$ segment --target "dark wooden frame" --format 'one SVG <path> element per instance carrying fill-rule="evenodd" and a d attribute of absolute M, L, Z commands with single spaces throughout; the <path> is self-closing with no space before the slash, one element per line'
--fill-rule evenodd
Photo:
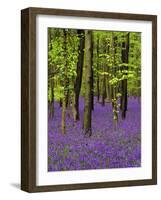
<path fill-rule="evenodd" d="M 153 185 L 157 184 L 157 16 L 153 15 L 131 14 L 120 13 L 100 12 L 87 11 L 65 10 L 59 9 L 37 8 L 28 8 L 21 11 L 21 189 L 28 192 L 37 192 L 54 191 L 65 190 L 88 189 L 98 188 L 117 187 L 127 186 L 148 185 Z M 86 17 L 103 18 L 120 19 L 150 21 L 152 22 L 152 179 L 140 180 L 130 180 L 110 182 L 88 183 L 61 185 L 40 186 L 36 186 L 36 16 L 40 14 L 47 15 Z"/>

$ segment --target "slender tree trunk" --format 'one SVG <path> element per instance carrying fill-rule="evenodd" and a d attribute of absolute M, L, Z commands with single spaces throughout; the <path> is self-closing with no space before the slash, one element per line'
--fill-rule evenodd
<path fill-rule="evenodd" d="M 70 103 L 70 91 L 69 87 L 70 83 L 69 77 L 67 75 L 67 70 L 68 66 L 67 59 L 67 53 L 65 53 L 66 65 L 66 73 L 65 77 L 66 81 L 65 79 L 66 84 L 65 88 L 66 86 L 66 99 L 65 97 L 66 104 L 66 108 L 68 108 Z M 66 52 L 67 50 L 67 41 L 69 41 L 69 46 L 70 44 L 70 39 L 71 35 L 70 37 L 70 31 L 69 30 L 64 34 L 66 34 L 65 39 L 66 37 L 65 41 L 66 39 L 66 46 L 64 46 L 65 50 Z"/>
<path fill-rule="evenodd" d="M 69 86 L 69 80 L 67 76 L 66 79 L 66 91 L 67 89 L 66 94 L 66 109 L 69 105 L 70 98 L 69 100 L 70 97 Z"/>
<path fill-rule="evenodd" d="M 91 72 L 91 109 L 94 110 L 94 72 L 92 67 Z"/>
<path fill-rule="evenodd" d="M 114 116 L 113 114 L 114 120 L 114 129 L 116 130 L 118 122 L 118 106 L 117 99 L 118 101 L 117 94 L 118 85 L 117 82 L 114 86 L 113 84 L 112 93 L 112 100 L 113 112 Z M 113 42 L 112 47 L 113 45 L 113 76 L 116 77 L 117 70 L 116 65 L 116 61 L 117 45 L 117 36 L 114 36 L 114 33 L 112 33 L 112 38 Z"/>
<path fill-rule="evenodd" d="M 114 36 L 114 33 L 112 33 L 112 41 L 113 55 L 113 68 L 112 72 L 114 77 L 116 76 L 116 57 L 117 49 L 116 51 L 117 41 L 117 36 Z M 111 93 L 112 99 L 115 99 L 116 97 L 116 86 L 113 86 L 112 84 L 111 91 L 112 89 Z M 114 104 L 112 101 L 112 105 L 114 109 Z M 116 119 L 115 121 L 117 121 Z"/>
<path fill-rule="evenodd" d="M 92 65 L 91 74 L 91 109 L 94 110 L 94 78 L 93 63 L 93 41 L 94 43 L 93 38 L 93 34 L 91 33 L 92 34 L 92 38 L 91 51 L 91 67 Z"/>
<path fill-rule="evenodd" d="M 74 103 L 73 101 L 74 107 L 74 120 L 79 120 L 79 98 L 81 86 L 82 80 L 83 67 L 84 57 L 84 51 L 85 41 L 85 37 L 84 30 L 78 30 L 77 33 L 78 33 L 79 41 L 79 47 L 78 49 L 79 53 L 78 57 L 77 68 L 76 70 L 77 74 L 76 79 L 74 85 Z"/>
<path fill-rule="evenodd" d="M 126 117 L 127 105 L 128 101 L 127 103 L 128 99 L 127 94 L 127 79 L 124 79 L 123 81 L 122 79 L 121 88 L 122 91 L 121 102 L 122 118 L 125 119 Z M 126 64 L 128 64 L 128 60 L 129 48 L 129 32 L 126 36 L 126 42 L 123 42 L 122 45 L 122 62 Z M 124 66 L 123 69 L 124 70 L 128 70 L 128 66 Z M 127 75 L 127 73 L 123 73 L 126 75 Z"/>
<path fill-rule="evenodd" d="M 109 79 L 109 66 L 107 62 L 106 72 L 107 70 L 108 74 L 106 77 L 106 83 L 107 81 L 106 86 L 106 95 L 109 103 L 111 100 L 110 88 Z M 106 52 L 109 56 L 110 52 L 110 48 L 109 44 L 110 40 L 109 42 L 108 40 L 106 48 L 107 50 Z"/>
<path fill-rule="evenodd" d="M 102 91 L 102 106 L 106 105 L 105 104 L 105 100 L 107 96 L 106 89 L 106 76 L 104 73 L 103 78 Z M 103 70 L 104 68 L 104 72 L 106 72 L 105 67 L 104 65 Z"/>
<path fill-rule="evenodd" d="M 64 99 L 62 102 L 62 134 L 65 134 L 66 132 L 66 103 Z"/>
<path fill-rule="evenodd" d="M 67 33 L 65 29 L 63 30 L 64 34 L 64 63 L 65 61 L 64 66 L 64 71 L 65 69 L 64 78 L 64 95 L 62 99 L 62 123 L 61 121 L 62 129 L 62 134 L 65 134 L 66 132 L 66 106 L 67 90 Z"/>
<path fill-rule="evenodd" d="M 51 101 L 47 104 L 49 104 L 49 118 L 52 119 L 54 115 L 54 79 L 53 81 L 54 75 L 53 76 L 54 72 L 53 74 L 54 68 L 54 66 L 48 63 L 49 66 L 48 71 L 48 77 L 51 75 L 49 83 L 49 87 L 51 88 Z M 52 31 L 51 33 L 51 29 L 49 27 L 48 34 L 48 45 L 49 51 L 52 50 L 52 45 L 51 41 L 52 43 L 52 38 L 54 37 Z"/>
<path fill-rule="evenodd" d="M 84 114 L 84 122 L 83 126 L 85 133 L 90 135 L 92 134 L 91 123 L 92 118 L 91 113 L 91 93 L 92 93 L 91 89 L 91 85 L 92 69 L 92 54 L 91 50 L 92 44 L 92 32 L 88 30 L 85 30 L 85 86 L 86 84 L 85 93 L 85 97 Z"/>
<path fill-rule="evenodd" d="M 50 119 L 52 119 L 54 115 L 54 80 L 52 79 L 50 80 L 51 94 L 51 102 L 49 102 L 49 115 Z"/>
<path fill-rule="evenodd" d="M 141 86 L 140 88 L 141 84 L 141 79 L 138 79 L 136 84 L 138 88 L 137 97 L 138 95 L 138 100 L 139 104 L 141 100 L 140 96 L 141 98 Z M 137 77 L 141 77 L 141 75 L 139 71 L 139 69 L 137 69 Z"/>
<path fill-rule="evenodd" d="M 97 101 L 99 102 L 100 97 L 100 93 L 99 80 L 99 72 L 98 74 L 99 68 L 99 36 L 97 36 L 97 83 L 96 81 L 97 87 Z"/>
<path fill-rule="evenodd" d="M 106 89 L 107 98 L 108 102 L 111 102 L 111 94 L 109 80 L 109 75 L 107 75 L 106 81 L 107 79 L 107 83 L 106 86 L 107 84 Z M 109 67 L 107 64 L 107 71 L 109 74 Z"/>

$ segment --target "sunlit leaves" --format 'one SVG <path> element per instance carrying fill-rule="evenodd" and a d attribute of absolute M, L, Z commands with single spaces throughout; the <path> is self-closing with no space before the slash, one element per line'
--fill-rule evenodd
<path fill-rule="evenodd" d="M 55 97 L 57 101 L 63 97 L 63 88 L 67 90 L 69 90 L 69 92 L 72 92 L 73 86 L 70 84 L 72 84 L 72 80 L 76 77 L 76 67 L 78 60 L 78 45 L 79 39 L 75 31 L 73 30 L 67 29 L 66 32 L 67 36 L 66 40 L 66 50 L 64 50 L 64 40 L 63 29 L 51 29 L 56 32 L 55 33 L 56 37 L 52 39 L 49 43 L 48 60 L 48 67 L 52 69 L 54 65 L 55 71 L 55 72 L 58 72 L 54 74 L 53 73 L 54 79 L 57 83 L 57 86 L 54 92 L 55 92 Z M 64 84 L 63 86 L 65 76 L 67 77 L 69 81 L 68 80 L 69 85 L 68 85 L 64 88 Z M 51 89 L 49 87 L 49 100 L 50 98 L 50 91 Z M 67 66 L 67 70 L 65 69 Z"/>

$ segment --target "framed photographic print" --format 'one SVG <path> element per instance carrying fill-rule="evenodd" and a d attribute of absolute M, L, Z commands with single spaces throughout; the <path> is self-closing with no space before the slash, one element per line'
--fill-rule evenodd
<path fill-rule="evenodd" d="M 157 183 L 157 15 L 132 14 L 86 11 L 39 8 L 28 8 L 21 11 L 21 119 L 21 189 L 28 192 L 35 192 L 116 187 L 143 185 L 153 185 Z"/>

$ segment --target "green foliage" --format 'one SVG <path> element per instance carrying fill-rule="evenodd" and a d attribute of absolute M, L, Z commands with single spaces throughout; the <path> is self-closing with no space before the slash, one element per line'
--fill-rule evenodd
<path fill-rule="evenodd" d="M 50 30 L 47 32 L 51 34 L 51 30 L 53 31 L 52 32 L 53 36 L 51 40 L 49 40 L 48 49 L 49 49 L 48 54 L 48 67 L 49 72 L 54 70 L 55 73 L 53 74 L 54 80 L 56 83 L 56 88 L 54 88 L 54 94 L 55 100 L 59 100 L 59 99 L 63 98 L 65 92 L 70 91 L 68 92 L 72 94 L 73 86 L 73 81 L 75 78 L 77 74 L 76 73 L 76 67 L 78 60 L 78 45 L 79 39 L 75 31 L 69 29 L 65 31 L 67 35 L 66 38 L 66 51 L 64 48 L 64 34 L 63 29 L 48 29 Z M 49 85 L 48 91 L 48 95 L 49 101 L 51 98 L 51 89 Z M 68 81 L 68 85 L 64 85 L 64 78 L 67 77 Z M 64 68 L 67 66 L 67 69 Z"/>
<path fill-rule="evenodd" d="M 127 43 L 126 38 L 127 32 L 111 32 L 99 31 L 95 31 L 94 34 L 94 42 L 96 47 L 97 38 L 98 39 L 99 37 L 99 55 L 97 58 L 97 52 L 95 47 L 94 56 L 94 63 L 98 62 L 99 64 L 99 70 L 96 64 L 94 64 L 94 68 L 97 68 L 94 71 L 96 75 L 96 72 L 99 76 L 101 81 L 102 81 L 104 76 L 106 76 L 108 83 L 112 88 L 116 89 L 120 88 L 121 83 L 123 80 L 127 80 L 127 83 L 128 95 L 137 96 L 139 96 L 141 92 L 140 88 L 141 76 L 141 34 L 139 33 L 135 33 L 133 32 L 129 34 L 129 50 L 128 63 L 123 63 L 122 58 L 122 50 L 125 50 L 126 48 L 122 46 L 122 42 Z M 114 120 L 118 121 L 118 117 L 119 107 L 118 100 L 122 95 L 120 92 L 115 94 L 116 96 L 112 98 L 113 108 L 113 114 Z"/>
<path fill-rule="evenodd" d="M 54 89 L 54 97 L 56 101 L 58 101 L 64 97 L 64 92 L 63 94 L 64 89 L 65 88 L 59 85 L 55 88 Z"/>
<path fill-rule="evenodd" d="M 52 90 L 50 86 L 48 89 L 48 101 L 51 102 L 52 100 L 52 96 L 51 93 L 52 95 Z"/>
<path fill-rule="evenodd" d="M 118 121 L 118 114 L 120 105 L 118 103 L 122 95 L 122 91 L 120 91 L 120 87 L 123 80 L 127 80 L 127 87 L 128 95 L 137 96 L 141 96 L 141 33 L 130 32 L 129 37 L 129 46 L 128 63 L 124 63 L 122 60 L 122 51 L 126 49 L 122 44 L 127 42 L 127 32 L 93 31 L 93 56 L 92 63 L 93 73 L 94 83 L 93 81 L 94 89 L 94 95 L 98 94 L 97 93 L 97 81 L 99 77 L 99 87 L 101 91 L 104 78 L 106 79 L 106 87 L 113 88 L 115 91 L 115 95 L 109 98 L 113 105 L 113 114 L 114 120 Z M 64 43 L 64 29 L 59 29 L 49 28 L 48 33 L 48 74 L 50 75 L 50 79 L 53 79 L 54 83 L 54 100 L 58 101 L 63 98 L 68 91 L 71 98 L 73 96 L 74 84 L 73 84 L 77 75 L 76 69 L 78 60 L 79 52 L 79 42 L 80 38 L 78 37 L 77 30 L 70 29 L 66 29 L 66 49 Z M 81 90 L 81 95 L 84 96 L 86 85 L 84 84 L 86 75 L 83 73 L 82 83 Z M 48 90 L 48 100 L 52 102 L 52 89 L 49 83 Z M 64 81 L 66 76 L 67 79 L 66 82 Z M 84 65 L 85 67 L 85 60 Z"/>

